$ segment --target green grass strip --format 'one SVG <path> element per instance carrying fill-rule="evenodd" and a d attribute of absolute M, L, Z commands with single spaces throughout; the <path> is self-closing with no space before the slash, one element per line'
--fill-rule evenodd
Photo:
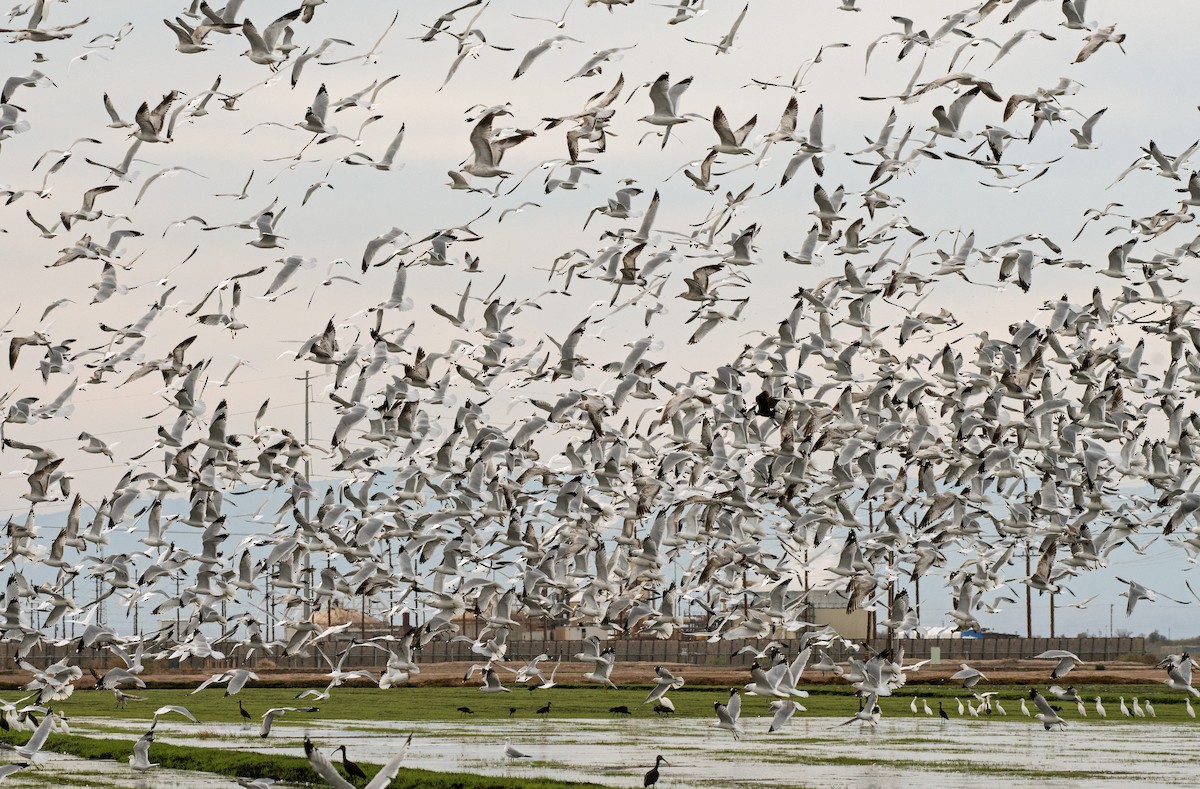
<path fill-rule="evenodd" d="M 267 777 L 291 783 L 325 784 L 311 768 L 306 759 L 298 756 L 260 754 L 246 751 L 233 751 L 204 747 L 179 746 L 156 743 L 151 746 L 150 759 L 165 769 L 206 772 L 231 777 L 257 778 Z M 558 781 L 546 779 L 483 776 L 465 773 L 447 773 L 403 768 L 390 785 L 392 789 L 602 789 L 598 784 Z M 110 760 L 126 764 L 135 744 L 131 741 L 88 737 L 76 735 L 51 734 L 43 749 L 91 760 Z M 0 742 L 20 746 L 28 740 L 29 733 L 0 732 Z M 378 765 L 359 763 L 369 779 L 380 769 Z M 146 776 L 155 775 L 152 769 Z M 335 761 L 340 773 L 342 767 Z"/>

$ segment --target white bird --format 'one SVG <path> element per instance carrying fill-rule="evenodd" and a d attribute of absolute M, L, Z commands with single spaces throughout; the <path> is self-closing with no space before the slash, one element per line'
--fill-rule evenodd
<path fill-rule="evenodd" d="M 791 699 L 773 701 L 769 708 L 775 712 L 767 733 L 772 733 L 779 730 L 790 721 L 792 717 L 797 710 L 806 710 L 803 706 L 792 700 Z"/>
<path fill-rule="evenodd" d="M 194 723 L 199 723 L 196 717 L 188 710 L 185 707 L 177 705 L 166 705 L 157 709 L 153 716 L 151 731 L 155 728 L 160 717 L 164 715 L 172 713 L 181 715 Z"/>
<path fill-rule="evenodd" d="M 129 757 L 129 764 L 132 769 L 140 771 L 147 770 L 159 766 L 158 763 L 150 763 L 148 755 L 149 748 L 154 739 L 154 731 L 148 731 L 135 743 L 133 752 Z"/>
<path fill-rule="evenodd" d="M 1136 582 L 1117 577 L 1117 580 L 1128 585 L 1128 589 L 1119 596 L 1127 597 L 1127 606 L 1126 610 L 1127 616 L 1131 615 L 1134 608 L 1138 600 L 1146 600 L 1152 602 L 1156 602 L 1158 593 Z M 1179 600 L 1161 595 L 1172 602 L 1182 605 L 1187 605 L 1191 601 Z"/>
<path fill-rule="evenodd" d="M 603 659 L 596 661 L 593 671 L 584 674 L 583 678 L 587 681 L 605 685 L 612 689 L 616 689 L 616 685 L 611 680 L 611 674 L 615 661 L 613 658 L 616 653 L 610 653 L 610 657 L 606 660 Z"/>
<path fill-rule="evenodd" d="M 741 697 L 736 688 L 730 690 L 730 695 L 727 703 L 714 702 L 714 707 L 718 720 L 717 727 L 730 731 L 735 739 L 739 739 L 743 731 L 739 722 L 741 710 Z"/>
<path fill-rule="evenodd" d="M 1095 709 L 1098 716 L 1102 717 L 1106 717 L 1106 712 L 1105 708 L 1102 703 L 1100 696 L 1095 696 Z"/>
<path fill-rule="evenodd" d="M 509 688 L 504 687 L 501 683 L 499 675 L 488 665 L 484 670 L 484 684 L 479 687 L 479 692 L 489 693 L 510 692 Z"/>
<path fill-rule="evenodd" d="M 1104 108 L 1087 118 L 1079 130 L 1071 129 L 1070 131 L 1075 139 L 1075 141 L 1072 147 L 1086 150 L 1099 147 L 1093 141 L 1093 131 L 1096 124 L 1108 109 Z"/>
<path fill-rule="evenodd" d="M 276 46 L 288 25 L 300 17 L 301 9 L 297 8 L 273 21 L 260 33 L 249 18 L 244 19 L 242 26 L 243 35 L 251 48 L 242 54 L 256 64 L 269 66 L 274 71 L 286 56 L 282 53 L 277 51 Z"/>
<path fill-rule="evenodd" d="M 27 762 L 15 762 L 1 766 L 0 767 L 0 782 L 12 775 L 31 766 L 31 763 Z"/>
<path fill-rule="evenodd" d="M 305 707 L 301 708 L 289 707 L 270 708 L 261 716 L 262 720 L 259 735 L 262 739 L 268 737 L 275 720 L 289 712 L 297 712 L 314 713 L 320 710 L 316 707 Z"/>
<path fill-rule="evenodd" d="M 45 743 L 52 729 L 56 724 L 56 714 L 52 712 L 46 712 L 32 735 L 25 744 L 16 748 L 15 753 L 24 761 L 36 762 L 39 751 Z"/>
<path fill-rule="evenodd" d="M 172 141 L 169 134 L 164 137 L 162 133 L 167 111 L 171 106 L 181 95 L 179 91 L 173 90 L 162 97 L 161 101 L 151 110 L 147 101 L 143 102 L 135 114 L 135 124 L 137 128 L 130 136 L 142 142 L 155 143 L 168 143 Z"/>
<path fill-rule="evenodd" d="M 1049 692 L 1053 694 L 1057 699 L 1064 701 L 1071 701 L 1078 702 L 1081 700 L 1074 686 L 1070 686 L 1064 690 L 1061 686 L 1049 686 Z"/>
<path fill-rule="evenodd" d="M 1077 666 L 1082 664 L 1082 660 L 1073 653 L 1065 650 L 1048 650 L 1034 657 L 1036 659 L 1058 660 L 1059 661 L 1051 673 L 1050 679 L 1058 679 L 1064 676 Z"/>
<path fill-rule="evenodd" d="M 481 178 L 504 178 L 511 174 L 499 167 L 504 154 L 510 148 L 532 137 L 535 133 L 531 131 L 520 131 L 496 139 L 492 138 L 493 121 L 497 114 L 507 114 L 507 110 L 485 113 L 471 130 L 470 141 L 473 151 L 473 158 L 470 163 L 460 168 L 462 172 Z"/>
<path fill-rule="evenodd" d="M 505 739 L 504 741 L 505 745 L 504 756 L 510 759 L 525 759 L 532 758 L 532 756 L 521 751 L 512 745 L 511 739 Z"/>
<path fill-rule="evenodd" d="M 1041 721 L 1046 731 L 1048 731 L 1057 726 L 1061 730 L 1065 730 L 1066 721 L 1059 716 L 1046 700 L 1035 688 L 1030 688 L 1030 697 L 1034 702 L 1039 711 L 1034 717 Z"/>
<path fill-rule="evenodd" d="M 684 677 L 675 675 L 663 666 L 655 666 L 656 677 L 654 686 L 642 704 L 648 704 L 663 698 L 668 691 L 682 687 L 685 683 Z"/>
<path fill-rule="evenodd" d="M 973 668 L 966 664 L 960 664 L 961 669 L 948 678 L 953 681 L 961 680 L 964 688 L 972 688 L 981 680 L 987 680 L 986 676 L 978 670 Z M 960 704 L 960 715 L 961 713 L 961 702 Z"/>
<path fill-rule="evenodd" d="M 651 114 L 642 117 L 638 120 L 654 125 L 666 127 L 663 133 L 662 149 L 666 146 L 673 125 L 689 122 L 690 118 L 678 114 L 679 99 L 692 83 L 692 77 L 687 77 L 671 86 L 669 73 L 665 72 L 651 85 L 649 94 L 652 102 L 653 110 Z"/>
<path fill-rule="evenodd" d="M 860 697 L 862 707 L 853 717 L 838 726 L 848 725 L 856 721 L 877 725 L 881 717 L 881 709 L 878 704 L 878 695 L 875 693 L 869 693 L 863 698 Z"/>
<path fill-rule="evenodd" d="M 732 154 L 750 154 L 750 150 L 744 147 L 745 140 L 756 124 L 758 115 L 753 116 L 745 123 L 736 130 L 731 129 L 729 122 L 720 106 L 717 106 L 714 111 L 712 124 L 718 136 L 718 142 L 712 149 L 715 153 Z"/>
<path fill-rule="evenodd" d="M 526 53 L 517 68 L 512 77 L 514 80 L 522 76 L 532 65 L 534 61 L 552 47 L 565 41 L 570 41 L 578 43 L 584 43 L 580 40 L 564 34 L 559 34 L 543 40 Z"/>
<path fill-rule="evenodd" d="M 394 160 L 404 139 L 406 125 L 402 123 L 398 132 L 385 150 L 383 157 L 376 161 L 364 153 L 354 151 L 343 159 L 345 163 L 353 165 L 365 164 L 375 169 L 383 171 L 399 170 L 404 167 L 404 163 L 394 164 Z M 358 159 L 362 159 L 361 163 Z"/>
<path fill-rule="evenodd" d="M 1168 677 L 1164 682 L 1169 688 L 1186 692 L 1194 696 L 1200 697 L 1200 692 L 1192 684 L 1192 669 L 1195 662 L 1186 651 L 1176 660 L 1171 660 L 1166 666 Z"/>
<path fill-rule="evenodd" d="M 318 750 L 306 735 L 304 743 L 305 754 L 314 771 L 336 789 L 356 789 L 355 785 L 343 778 L 327 757 Z M 412 736 L 410 733 L 397 753 L 375 775 L 371 780 L 364 785 L 362 789 L 383 789 L 391 784 L 399 770 L 400 765 L 406 756 L 411 744 Z"/>
<path fill-rule="evenodd" d="M 724 54 L 729 52 L 733 45 L 739 29 L 748 11 L 749 4 L 747 3 L 736 18 L 729 31 L 717 42 L 709 42 L 699 41 L 685 37 L 685 40 L 689 42 L 715 47 L 715 54 Z"/>

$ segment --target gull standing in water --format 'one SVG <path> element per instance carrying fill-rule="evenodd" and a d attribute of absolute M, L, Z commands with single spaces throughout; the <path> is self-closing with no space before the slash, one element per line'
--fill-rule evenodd
<path fill-rule="evenodd" d="M 520 759 L 530 759 L 532 756 L 521 751 L 512 745 L 511 739 L 504 739 L 505 747 L 504 753 L 505 757 L 515 760 Z"/>

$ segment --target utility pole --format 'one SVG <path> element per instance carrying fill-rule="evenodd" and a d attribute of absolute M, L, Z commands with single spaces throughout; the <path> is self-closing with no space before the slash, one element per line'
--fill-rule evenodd
<path fill-rule="evenodd" d="M 1113 638 L 1113 615 L 1114 605 L 1110 604 L 1110 610 L 1109 633 L 1108 632 L 1109 638 Z"/>
<path fill-rule="evenodd" d="M 1031 587 L 1027 583 L 1026 594 L 1026 612 L 1027 638 L 1032 639 L 1032 600 L 1031 595 L 1032 591 Z M 1025 553 L 1025 565 L 1026 577 L 1029 578 L 1031 574 L 1030 553 L 1029 545 L 1027 541 Z"/>
<path fill-rule="evenodd" d="M 1055 593 L 1050 591 L 1049 598 L 1049 618 L 1050 638 L 1056 638 L 1055 625 Z"/>
<path fill-rule="evenodd" d="M 310 371 L 306 370 L 304 378 L 304 424 L 305 458 L 304 462 L 305 474 L 305 484 L 311 491 L 311 460 L 308 451 L 311 439 L 310 403 L 311 399 L 310 378 Z M 312 615 L 312 569 L 309 551 L 305 547 L 304 554 L 304 592 L 305 596 L 304 611 L 305 620 L 310 622 Z M 305 495 L 303 505 L 305 521 L 310 522 L 310 496 Z"/>
<path fill-rule="evenodd" d="M 274 610 L 272 588 L 272 577 L 270 571 L 268 570 L 265 581 L 265 592 L 264 607 L 267 617 L 265 632 L 266 637 L 268 641 L 274 641 Z"/>
<path fill-rule="evenodd" d="M 815 607 L 809 595 L 811 590 L 809 578 L 809 548 L 806 546 L 804 550 L 804 573 L 803 577 L 804 591 L 804 596 L 807 606 L 806 620 L 815 626 L 815 622 L 814 618 L 815 612 Z"/>

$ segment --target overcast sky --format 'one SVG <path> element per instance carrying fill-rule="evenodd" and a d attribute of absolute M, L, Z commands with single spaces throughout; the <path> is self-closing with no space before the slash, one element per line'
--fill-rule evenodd
<path fill-rule="evenodd" d="M 231 430 L 250 433 L 254 414 L 269 396 L 268 423 L 304 433 L 303 385 L 295 354 L 331 317 L 369 350 L 374 308 L 393 288 L 395 265 L 360 268 L 366 243 L 394 226 L 411 242 L 466 223 L 482 238 L 450 244 L 447 266 L 428 265 L 427 243 L 405 254 L 409 312 L 387 311 L 384 329 L 416 325 L 407 346 L 444 352 L 462 333 L 430 310 L 432 303 L 454 312 L 469 281 L 472 296 L 528 300 L 510 319 L 518 356 L 562 339 L 588 311 L 602 328 L 591 331 L 581 351 L 593 364 L 573 386 L 603 387 L 612 378 L 599 369 L 649 334 L 673 381 L 726 362 L 756 343 L 790 313 L 797 289 L 839 276 L 848 257 L 825 247 L 813 265 L 797 265 L 783 258 L 799 250 L 813 224 L 813 187 L 845 185 L 847 217 L 865 216 L 867 232 L 900 215 L 929 238 L 915 250 L 910 268 L 928 276 L 938 265 L 935 249 L 950 254 L 973 232 L 976 250 L 1025 234 L 1044 234 L 1062 250 L 1026 241 L 1039 257 L 1028 293 L 997 277 L 997 266 L 975 257 L 963 277 L 942 277 L 921 300 L 873 304 L 872 329 L 900 360 L 924 356 L 921 368 L 949 340 L 967 349 L 1025 319 L 1043 324 L 1047 305 L 1066 293 L 1077 304 L 1100 286 L 1107 301 L 1120 293 L 1122 283 L 1098 276 L 1109 250 L 1132 237 L 1127 220 L 1109 218 L 1090 223 L 1077 241 L 1086 210 L 1120 202 L 1114 212 L 1143 217 L 1176 209 L 1182 181 L 1139 170 L 1116 180 L 1151 141 L 1173 156 L 1198 138 L 1193 36 L 1200 12 L 1192 2 L 1086 4 L 1092 28 L 1114 24 L 1124 43 L 1107 43 L 1083 63 L 1073 63 L 1090 32 L 1067 28 L 1058 2 L 1037 2 L 1012 24 L 999 24 L 1007 6 L 900 59 L 898 4 L 860 0 L 857 11 L 839 10 L 837 1 L 752 0 L 727 52 L 708 44 L 726 37 L 745 4 L 716 0 L 681 25 L 669 4 L 640 1 L 611 9 L 601 2 L 494 2 L 460 11 L 447 29 L 458 33 L 479 12 L 470 49 L 451 78 L 458 42 L 446 33 L 419 41 L 450 2 L 389 4 L 329 0 L 309 24 L 293 23 L 295 49 L 278 73 L 241 55 L 245 38 L 212 33 L 205 53 L 174 51 L 175 35 L 162 22 L 186 11 L 182 4 L 49 2 L 43 28 L 88 19 L 69 39 L 0 46 L 0 76 L 27 74 L 37 68 L 54 84 L 18 88 L 11 101 L 30 128 L 0 141 L 0 185 L 20 193 L 0 209 L 0 325 L 12 315 L 4 340 L 38 330 L 59 342 L 73 337 L 74 372 L 41 380 L 38 349 L 25 348 L 15 370 L 5 373 L 0 396 L 51 400 L 78 376 L 73 415 L 5 427 L 5 436 L 53 448 L 67 458 L 75 489 L 94 503 L 151 447 L 167 401 L 161 378 L 151 375 L 118 387 L 133 369 L 128 364 L 99 384 L 87 383 L 112 336 L 99 326 L 125 327 L 173 287 L 139 354 L 141 359 L 163 358 L 184 336 L 197 335 L 189 360 L 211 359 L 203 401 L 228 400 Z M 895 108 L 894 142 L 911 126 L 913 141 L 930 140 L 935 108 L 953 102 L 953 84 L 907 102 L 894 98 L 922 67 L 918 86 L 953 69 L 976 74 L 1005 99 L 1070 80 L 1062 120 L 1043 125 L 1032 141 L 1013 139 L 1002 162 L 1026 166 L 1004 182 L 977 164 L 945 154 L 987 158 L 980 134 L 987 126 L 1029 135 L 1032 117 L 1028 104 L 1004 120 L 1004 105 L 979 94 L 963 112 L 962 140 L 943 138 L 878 189 L 898 200 L 871 220 L 861 207 L 876 158 L 866 149 Z M 641 221 L 596 215 L 583 230 L 589 211 L 636 184 L 635 213 L 661 195 L 651 251 L 675 249 L 661 311 L 645 326 L 647 301 L 610 316 L 613 284 L 575 276 L 568 295 L 557 257 L 576 247 L 597 256 L 609 243 L 601 234 Z M 1120 574 L 1182 599 L 1191 567 L 1164 539 L 1140 555 L 1124 549 L 1106 567 L 1070 581 L 1077 602 L 1098 595 L 1085 609 L 1064 609 L 1058 617 L 1059 634 L 1108 633 L 1110 606 L 1116 606 L 1115 628 L 1185 634 L 1194 611 L 1166 601 L 1141 604 L 1127 620 Z M 694 305 L 676 298 L 693 268 L 725 255 L 730 238 L 753 224 L 755 263 L 740 270 L 745 286 L 725 292 L 746 301 L 738 322 L 722 322 L 699 344 L 687 345 Z M 480 107 L 508 104 L 495 126 L 537 132 L 505 154 L 499 195 L 449 188 L 447 172 L 471 160 L 469 135 Z M 583 155 L 597 172 L 582 172 L 575 187 L 546 190 L 546 177 L 565 178 L 569 122 L 552 129 L 543 120 L 576 113 L 624 76 L 603 151 Z M 83 159 L 116 165 L 129 147 L 129 128 L 110 128 L 102 97 L 107 94 L 122 119 L 177 89 L 185 102 L 170 143 L 144 143 L 123 180 Z M 791 96 L 799 97 L 799 133 L 821 106 L 824 115 L 824 175 L 807 164 L 785 185 L 779 185 L 796 143 L 775 144 L 761 161 L 753 162 Z M 132 228 L 115 270 L 120 289 L 102 303 L 90 304 L 101 276 L 98 260 L 48 267 L 85 233 L 102 242 L 113 229 Z M 755 156 L 720 156 L 711 193 L 696 189 L 681 170 L 695 171 L 716 140 L 710 118 L 718 105 L 735 127 L 756 115 L 747 143 Z M 267 272 L 244 280 L 239 333 L 197 323 L 185 313 L 228 277 L 266 266 Z M 652 111 L 647 87 L 663 73 L 692 80 L 678 111 L 692 114 L 661 148 L 659 128 L 638 120 Z M 312 142 L 314 135 L 297 127 L 323 84 L 333 102 L 394 76 L 369 108 L 331 109 L 326 122 L 351 139 Z M 541 380 L 499 393 L 489 403 L 492 421 L 508 426 L 533 413 L 529 398 L 553 401 L 570 381 Z M 0 509 L 21 519 L 30 463 L 11 449 L 0 456 Z M 104 184 L 120 187 L 95 201 L 108 217 L 42 237 L 25 213 L 52 229 L 60 213 L 77 210 L 84 191 Z M 251 217 L 274 201 L 282 249 L 251 246 L 257 232 L 171 223 L 198 215 L 208 226 L 227 226 Z M 917 337 L 902 348 L 897 337 L 903 316 L 947 309 L 959 324 L 937 337 Z M 967 10 L 958 2 L 905 3 L 917 29 L 934 33 L 950 14 Z M 1141 237 L 1137 254 L 1145 258 L 1188 243 L 1197 235 L 1190 216 L 1162 237 Z M 336 419 L 326 391 L 331 378 L 315 377 L 314 441 L 326 445 Z M 750 187 L 744 202 L 707 248 L 684 236 L 709 226 L 730 197 Z M 299 270 L 276 300 L 261 299 L 285 255 L 303 255 L 316 265 Z M 893 238 L 852 261 L 861 269 L 890 250 L 899 260 L 918 237 L 893 228 Z M 260 30 L 295 4 L 247 0 L 240 9 Z M 378 158 L 404 127 L 394 169 L 382 171 L 345 162 L 351 152 Z M 986 618 L 990 629 L 1023 632 L 1023 604 Z M 116 459 L 82 454 L 76 437 L 83 429 L 108 441 Z M 453 418 L 456 403 L 487 397 L 456 380 L 442 423 Z M 1144 362 L 1160 372 L 1168 361 L 1168 345 L 1149 336 Z M 619 48 L 597 73 L 568 79 L 598 50 Z M 308 63 L 293 89 L 291 63 L 329 37 L 328 50 Z M 1092 129 L 1093 148 L 1073 148 L 1072 130 L 1107 109 Z M 927 590 L 925 625 L 938 625 L 946 594 Z M 513 78 L 525 54 L 549 36 L 565 36 Z M 1032 31 L 1001 60 L 989 67 L 1002 44 L 1021 29 Z M 1164 281 L 1168 294 L 1200 297 L 1194 282 Z M 623 415 L 635 421 L 660 401 L 632 403 Z M 1132 347 L 1144 334 L 1131 326 L 1111 333 Z M 1035 631 L 1046 633 L 1045 603 L 1035 597 Z M 220 76 L 205 116 L 191 112 Z M 60 153 L 78 139 L 70 159 L 47 175 Z M 478 256 L 478 273 L 464 271 L 464 255 Z M 328 480 L 330 462 L 317 458 L 315 474 Z M 201 315 L 231 297 L 227 286 Z M 244 92 L 228 112 L 219 99 Z M 217 386 L 240 359 L 247 365 Z"/>

